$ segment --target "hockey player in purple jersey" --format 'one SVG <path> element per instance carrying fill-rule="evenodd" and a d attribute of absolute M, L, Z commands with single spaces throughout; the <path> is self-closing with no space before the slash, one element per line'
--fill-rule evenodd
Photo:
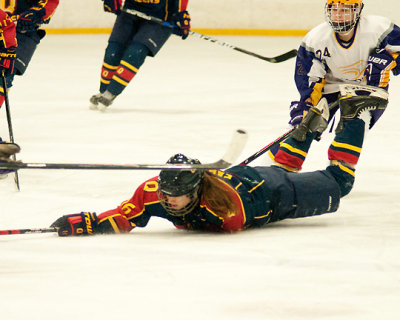
<path fill-rule="evenodd" d="M 308 123 L 318 112 L 316 105 L 327 103 L 329 107 L 329 120 L 331 121 L 340 106 L 341 100 L 345 103 L 345 94 L 340 94 L 342 85 L 358 86 L 358 95 L 368 95 L 379 96 L 386 100 L 385 93 L 388 89 L 390 72 L 397 76 L 400 72 L 400 28 L 386 18 L 378 16 L 371 16 L 362 14 L 364 5 L 362 0 L 326 0 L 325 9 L 326 21 L 313 29 L 306 35 L 298 51 L 295 73 L 295 82 L 300 95 L 300 100 L 291 102 L 289 124 L 297 128 L 292 135 L 278 148 L 269 153 L 275 164 L 288 170 L 295 171 L 300 171 L 312 142 L 306 138 L 305 134 L 308 130 Z M 336 130 L 336 135 L 328 151 L 329 159 L 335 161 L 345 161 L 354 167 L 358 161 L 363 141 L 364 133 L 349 125 L 343 128 L 341 120 Z M 384 111 L 386 106 L 378 102 L 373 98 L 362 102 L 370 108 L 369 114 L 362 115 L 369 118 L 367 122 L 367 130 L 372 128 Z"/>
<path fill-rule="evenodd" d="M 173 32 L 185 39 L 188 35 L 190 27 L 190 14 L 186 11 L 188 0 L 151 0 L 147 1 L 131 0 L 125 0 L 124 8 L 135 10 L 170 22 L 179 26 L 174 31 L 156 24 L 121 11 L 121 6 L 122 0 L 104 0 L 104 10 L 118 14 L 111 34 L 108 41 L 108 45 L 105 52 L 104 61 L 101 70 L 100 85 L 99 92 L 90 98 L 90 109 L 94 110 L 98 109 L 103 111 L 112 104 L 114 100 L 125 88 L 134 77 L 144 62 L 147 56 L 154 57 L 165 43 Z"/>

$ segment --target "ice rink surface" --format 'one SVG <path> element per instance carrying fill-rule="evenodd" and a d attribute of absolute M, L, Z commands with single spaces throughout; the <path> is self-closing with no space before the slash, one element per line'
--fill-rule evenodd
<path fill-rule="evenodd" d="M 129 319 L 220 320 L 253 319 L 289 320 L 315 319 L 344 320 L 398 319 L 400 314 L 400 238 L 399 161 L 400 77 L 391 81 L 389 108 L 365 141 L 352 194 L 343 199 L 338 212 L 324 216 L 279 222 L 260 229 L 231 234 L 207 234 L 177 230 L 167 221 L 152 219 L 147 227 L 124 235 L 103 235 L 80 238 L 60 238 L 55 234 L 0 236 L 0 313 L 3 320 Z M 126 90 L 105 113 L 88 110 L 88 98 L 98 90 L 100 68 L 107 39 L 107 35 L 49 35 L 42 41 L 25 76 L 16 78 L 9 95 L 15 139 L 23 148 L 18 157 L 26 162 L 121 163 L 164 163 L 173 153 L 182 152 L 205 163 L 221 157 L 235 128 L 248 130 L 249 140 L 239 162 L 287 131 L 289 101 L 298 99 L 293 79 L 294 59 L 280 64 L 274 64 L 195 38 L 184 41 L 172 37 L 155 59 L 149 58 Z M 21 192 L 15 191 L 12 176 L 0 182 L 0 229 L 47 227 L 61 215 L 85 211 L 103 212 L 130 198 L 138 184 L 158 173 L 151 171 L 20 170 Z M 220 38 L 245 49 L 267 56 L 274 56 L 299 46 L 301 38 L 227 37 Z M 327 133 L 321 141 L 314 143 L 304 167 L 305 171 L 320 169 L 327 165 L 327 149 L 334 135 Z M 9 137 L 4 107 L 0 111 L 0 136 Z"/>

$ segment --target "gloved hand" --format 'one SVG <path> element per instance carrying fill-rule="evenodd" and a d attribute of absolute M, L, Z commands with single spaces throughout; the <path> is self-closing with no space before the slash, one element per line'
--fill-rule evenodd
<path fill-rule="evenodd" d="M 102 0 L 104 1 L 103 8 L 105 12 L 109 12 L 118 14 L 120 13 L 121 5 L 121 0 Z"/>
<path fill-rule="evenodd" d="M 387 89 L 389 83 L 390 75 L 390 71 L 392 71 L 394 75 L 398 75 L 400 72 L 400 58 L 398 53 L 392 54 L 384 49 L 377 49 L 368 57 L 368 64 L 365 70 L 364 75 L 366 77 L 367 85 L 369 85 L 382 88 Z"/>
<path fill-rule="evenodd" d="M 174 21 L 178 27 L 179 28 L 174 28 L 174 33 L 182 37 L 183 40 L 187 38 L 189 34 L 190 27 L 190 20 L 191 22 L 190 14 L 186 11 L 182 11 L 177 13 L 174 17 Z"/>
<path fill-rule="evenodd" d="M 46 10 L 44 7 L 40 6 L 35 6 L 26 11 L 21 14 L 20 15 L 17 21 L 17 31 L 23 32 L 29 32 L 34 31 L 38 28 L 38 24 L 40 24 L 43 22 L 43 18 L 46 14 Z"/>
<path fill-rule="evenodd" d="M 311 103 L 303 101 L 292 101 L 290 107 L 290 120 L 288 123 L 294 127 L 298 126 L 301 122 L 303 119 L 305 115 L 313 106 Z"/>
<path fill-rule="evenodd" d="M 81 212 L 82 213 L 66 215 L 59 218 L 54 222 L 52 223 L 50 227 L 54 227 L 58 228 L 58 236 L 85 235 L 91 235 L 96 233 L 97 223 L 98 219 L 95 213 Z"/>
<path fill-rule="evenodd" d="M 0 50 L 0 74 L 6 76 L 13 74 L 14 70 L 15 60 L 16 58 L 15 47 L 9 47 L 11 48 L 7 48 Z"/>
<path fill-rule="evenodd" d="M 20 151 L 20 147 L 16 144 L 15 143 L 5 142 L 0 140 L 0 162 L 7 162 L 11 161 L 10 158 L 11 156 Z M 15 170 L 5 169 L 0 169 L 0 175 L 7 174 L 12 172 Z"/>

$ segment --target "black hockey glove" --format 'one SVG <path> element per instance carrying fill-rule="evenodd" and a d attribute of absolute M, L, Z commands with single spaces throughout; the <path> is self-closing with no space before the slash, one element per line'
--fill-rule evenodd
<path fill-rule="evenodd" d="M 15 47 L 9 47 L 11 48 L 7 48 L 0 51 L 0 74 L 6 76 L 13 74 L 14 70 L 15 60 L 16 58 Z"/>
<path fill-rule="evenodd" d="M 13 143 L 5 142 L 0 140 L 0 162 L 11 162 L 10 157 L 16 153 L 20 152 L 20 148 L 17 144 Z M 16 170 L 4 169 L 0 169 L 0 175 L 2 175 L 10 173 Z"/>
<path fill-rule="evenodd" d="M 58 228 L 58 236 L 70 236 L 77 235 L 75 236 L 84 235 L 91 235 L 96 233 L 97 223 L 98 219 L 95 213 L 86 212 L 82 212 L 78 214 L 72 214 L 63 216 L 58 219 L 49 226 Z"/>
<path fill-rule="evenodd" d="M 183 40 L 187 38 L 188 37 L 191 25 L 190 24 L 191 19 L 189 14 L 188 11 L 182 11 L 175 14 L 174 19 L 174 21 L 178 27 L 173 29 L 173 33 L 182 37 Z"/>
<path fill-rule="evenodd" d="M 35 6 L 24 12 L 20 15 L 17 21 L 17 31 L 24 32 L 32 32 L 36 30 L 37 30 L 39 24 L 43 23 L 43 19 L 46 14 L 46 10 L 44 7 L 40 6 Z"/>

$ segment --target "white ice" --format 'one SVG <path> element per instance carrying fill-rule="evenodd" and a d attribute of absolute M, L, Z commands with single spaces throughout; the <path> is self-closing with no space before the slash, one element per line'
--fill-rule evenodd
<path fill-rule="evenodd" d="M 216 319 L 220 320 L 251 319 L 297 320 L 304 319 L 355 320 L 398 319 L 400 314 L 400 241 L 399 158 L 400 78 L 392 80 L 389 108 L 366 140 L 358 168 L 356 182 L 352 193 L 342 200 L 338 213 L 318 217 L 278 222 L 261 229 L 231 234 L 203 234 L 177 230 L 168 222 L 153 218 L 146 228 L 134 230 L 129 234 L 75 238 L 60 238 L 55 234 L 44 234 L 0 236 L 0 317 L 5 320 L 124 319 Z M 240 127 L 249 131 L 249 141 L 239 161 L 247 158 L 287 130 L 289 102 L 298 98 L 293 79 L 295 59 L 275 65 L 194 37 L 185 41 L 172 37 L 155 59 L 149 58 L 135 79 L 106 113 L 88 110 L 88 98 L 98 90 L 100 68 L 107 39 L 107 35 L 48 35 L 39 47 L 25 76 L 16 78 L 9 96 L 15 140 L 23 147 L 19 157 L 27 162 L 120 163 L 164 163 L 173 153 L 181 152 L 205 162 L 217 160 L 223 153 L 234 130 Z M 21 192 L 15 191 L 12 176 L 0 182 L 0 229 L 47 227 L 61 215 L 85 211 L 103 212 L 128 199 L 141 182 L 158 173 L 153 171 L 20 170 Z M 243 48 L 267 56 L 274 56 L 299 46 L 301 38 L 247 37 L 220 37 L 224 40 Z M 315 142 L 304 167 L 305 171 L 324 168 L 327 164 L 327 150 L 333 134 L 326 134 L 321 142 Z M 4 107 L 0 111 L 0 137 L 9 137 Z"/>

